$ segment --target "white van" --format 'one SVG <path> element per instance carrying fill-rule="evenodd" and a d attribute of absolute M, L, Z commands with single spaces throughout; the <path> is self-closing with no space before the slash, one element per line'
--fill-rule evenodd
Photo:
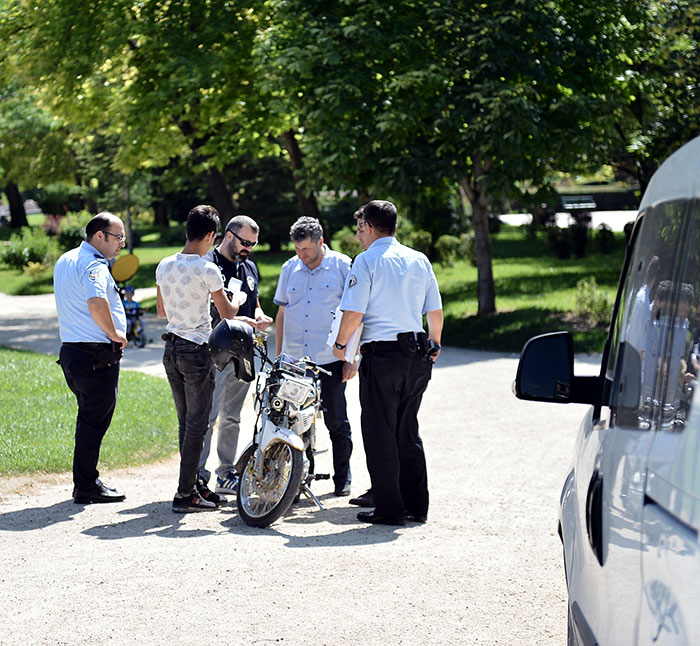
<path fill-rule="evenodd" d="M 522 350 L 514 389 L 518 398 L 537 401 L 589 404 L 575 443 L 573 460 L 561 493 L 559 526 L 569 598 L 568 644 L 616 646 L 628 644 L 682 645 L 700 643 L 700 335 L 700 136 L 679 149 L 656 172 L 644 195 L 625 259 L 599 377 L 575 377 L 573 338 L 566 332 L 543 335 L 529 340 Z"/>

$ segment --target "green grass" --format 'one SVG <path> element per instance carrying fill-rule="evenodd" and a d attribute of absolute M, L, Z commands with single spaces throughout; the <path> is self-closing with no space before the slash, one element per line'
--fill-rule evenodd
<path fill-rule="evenodd" d="M 616 234 L 616 244 L 613 253 L 606 255 L 595 252 L 595 245 L 591 245 L 592 252 L 582 259 L 559 260 L 550 253 L 543 238 L 529 239 L 518 228 L 505 226 L 492 240 L 493 264 L 497 313 L 487 316 L 477 317 L 477 270 L 466 261 L 458 261 L 451 267 L 434 266 L 443 298 L 445 317 L 444 344 L 499 351 L 518 352 L 530 337 L 538 334 L 560 330 L 570 330 L 574 336 L 575 349 L 580 352 L 597 352 L 602 350 L 607 334 L 606 328 L 586 326 L 579 321 L 574 323 L 568 315 L 574 308 L 577 282 L 583 278 L 594 276 L 598 285 L 614 299 L 624 256 L 624 234 Z"/>
<path fill-rule="evenodd" d="M 451 268 L 434 264 L 442 294 L 446 320 L 443 341 L 448 345 L 500 351 L 519 352 L 524 342 L 535 334 L 568 328 L 574 334 L 576 351 L 595 352 L 602 349 L 606 335 L 606 329 L 587 326 L 579 321 L 574 324 L 568 314 L 574 309 L 577 281 L 592 275 L 600 287 L 614 297 L 624 254 L 624 235 L 616 233 L 616 248 L 612 254 L 604 255 L 596 252 L 592 240 L 589 255 L 583 259 L 558 260 L 548 249 L 543 234 L 534 239 L 528 238 L 521 228 L 503 225 L 501 232 L 492 237 L 493 268 L 496 294 L 497 314 L 477 318 L 477 271 L 466 261 L 458 261 Z M 140 262 L 137 274 L 129 282 L 137 287 L 155 286 L 155 268 L 162 258 L 181 250 L 185 232 L 178 230 L 169 233 L 169 239 L 176 244 L 160 245 L 160 230 L 150 229 L 141 232 L 142 244 L 133 250 Z M 282 263 L 294 254 L 291 247 L 273 254 L 262 245 L 255 250 L 254 257 L 261 273 L 260 300 L 264 311 L 274 317 L 277 309 L 272 301 Z M 0 290 L 12 294 L 50 293 L 52 289 L 51 271 L 33 279 L 0 266 Z M 154 307 L 153 299 L 148 299 L 141 304 L 146 309 Z"/>
<path fill-rule="evenodd" d="M 74 434 L 77 406 L 75 398 L 66 385 L 61 369 L 53 357 L 0 347 L 0 408 L 2 412 L 0 423 L 0 476 L 33 472 L 66 472 L 72 469 Z M 100 467 L 114 468 L 149 463 L 172 455 L 177 452 L 177 422 L 168 381 L 136 372 L 121 370 L 117 407 L 110 427 L 103 442 L 100 460 Z"/>

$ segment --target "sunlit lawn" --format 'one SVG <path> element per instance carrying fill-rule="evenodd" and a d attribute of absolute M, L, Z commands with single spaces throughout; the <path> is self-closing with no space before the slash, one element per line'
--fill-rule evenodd
<path fill-rule="evenodd" d="M 71 471 L 77 406 L 75 398 L 66 385 L 61 368 L 56 363 L 55 357 L 0 347 L 0 476 L 30 472 L 62 472 Z M 121 370 L 118 403 L 111 426 L 102 445 L 100 465 L 113 468 L 147 463 L 173 455 L 177 450 L 177 422 L 169 386 L 167 380 L 132 371 Z"/>

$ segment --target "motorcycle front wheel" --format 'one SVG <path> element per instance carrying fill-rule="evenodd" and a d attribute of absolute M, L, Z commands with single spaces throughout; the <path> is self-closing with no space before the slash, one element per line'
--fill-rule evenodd
<path fill-rule="evenodd" d="M 251 453 L 240 476 L 237 497 L 238 513 L 247 525 L 255 527 L 267 527 L 278 519 L 288 510 L 300 488 L 303 471 L 303 456 L 301 452 L 282 442 L 276 442 L 267 449 L 262 468 L 262 478 L 258 477 L 255 468 L 255 451 Z"/>

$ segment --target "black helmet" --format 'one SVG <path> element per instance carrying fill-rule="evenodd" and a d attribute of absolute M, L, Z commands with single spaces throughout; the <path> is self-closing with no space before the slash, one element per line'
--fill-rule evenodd
<path fill-rule="evenodd" d="M 215 365 L 220 372 L 232 359 L 234 364 L 236 377 L 245 382 L 252 382 L 255 376 L 254 361 L 254 351 L 252 327 L 245 322 L 229 319 L 222 319 L 212 332 L 209 338 L 209 349 Z"/>

